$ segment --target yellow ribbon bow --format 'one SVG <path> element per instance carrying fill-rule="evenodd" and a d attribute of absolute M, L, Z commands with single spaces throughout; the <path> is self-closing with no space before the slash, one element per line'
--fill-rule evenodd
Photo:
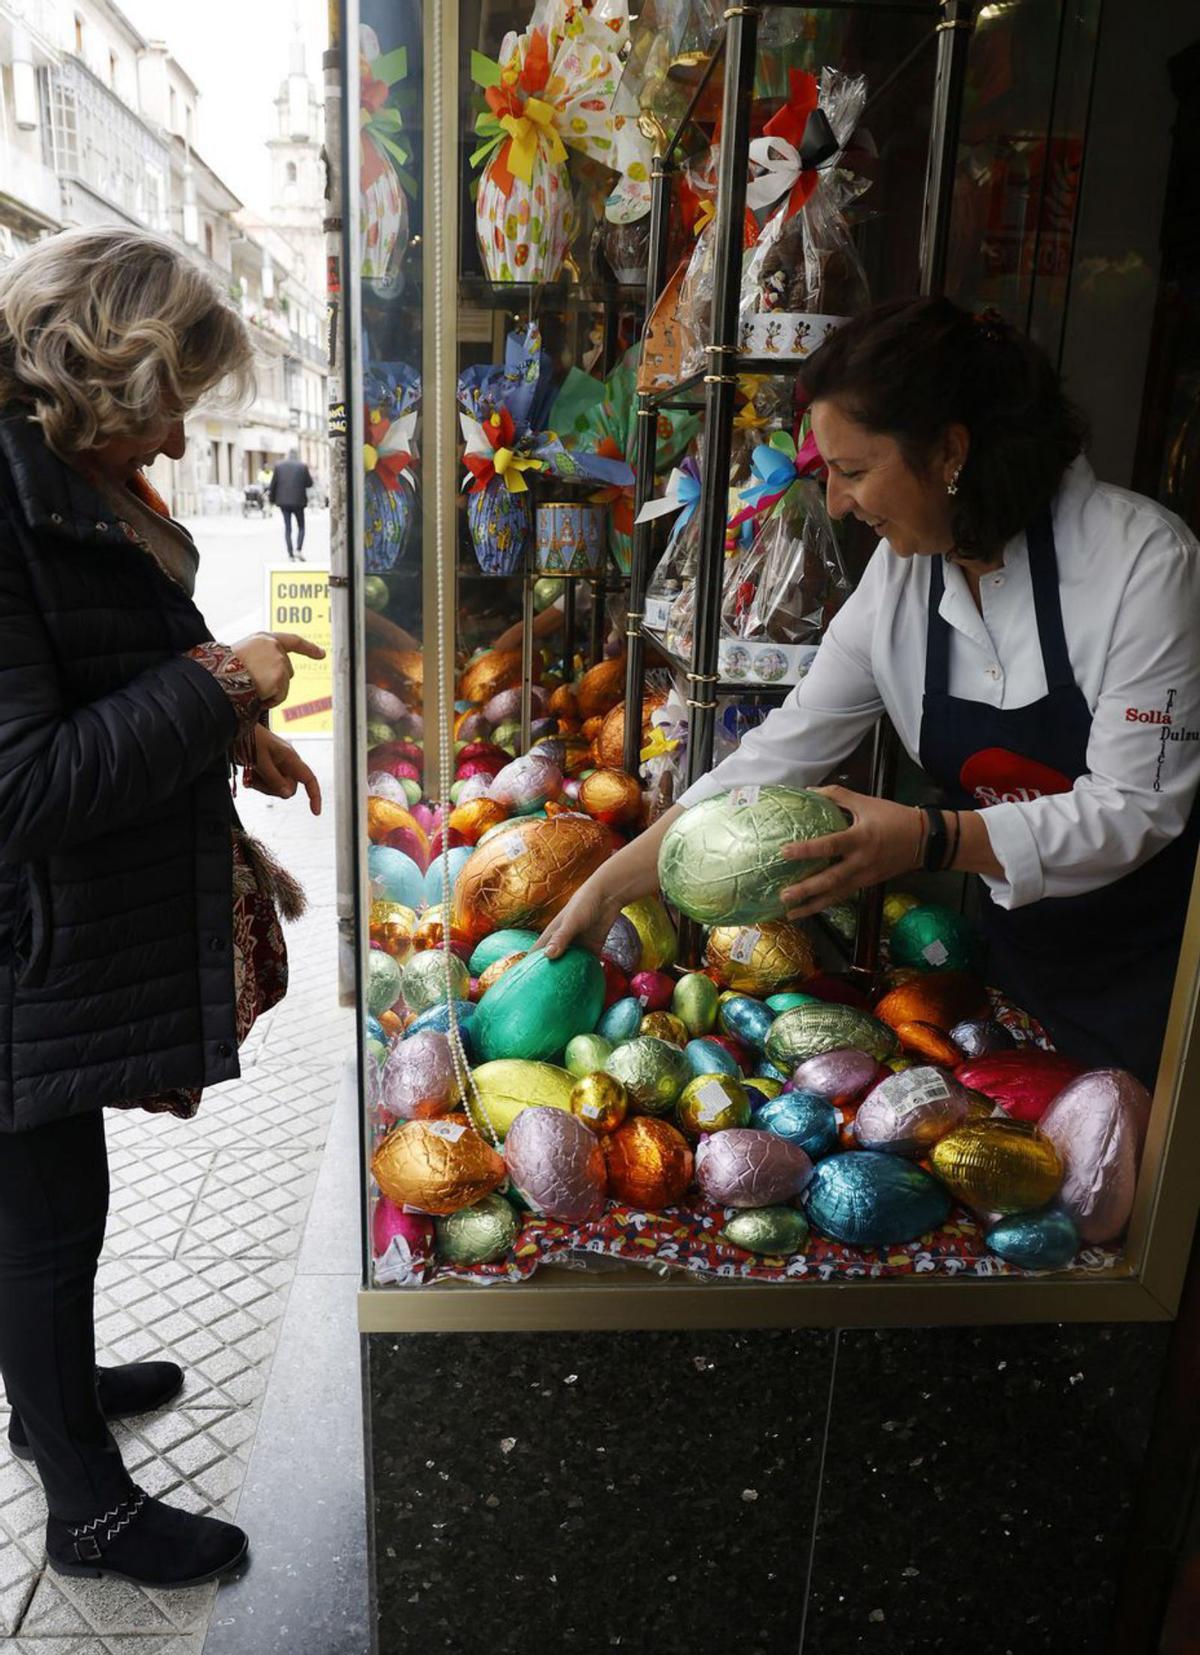
<path fill-rule="evenodd" d="M 522 116 L 506 115 L 501 117 L 499 125 L 512 137 L 507 163 L 510 172 L 527 184 L 531 183 L 533 166 L 540 144 L 545 143 L 548 157 L 551 163 L 560 163 L 566 160 L 566 149 L 554 124 L 555 106 L 531 96 L 525 103 Z"/>
<path fill-rule="evenodd" d="M 501 447 L 493 452 L 492 461 L 496 475 L 502 479 L 510 492 L 527 492 L 528 485 L 522 473 L 529 469 L 542 469 L 544 463 L 537 458 L 518 456 L 510 448 Z"/>
<path fill-rule="evenodd" d="M 702 232 L 715 217 L 715 205 L 712 197 L 706 197 L 700 202 L 693 226 L 693 235 L 698 237 Z"/>
<path fill-rule="evenodd" d="M 667 737 L 663 728 L 655 725 L 651 731 L 647 741 L 640 751 L 640 761 L 644 763 L 666 756 L 678 748 L 680 739 Z"/>

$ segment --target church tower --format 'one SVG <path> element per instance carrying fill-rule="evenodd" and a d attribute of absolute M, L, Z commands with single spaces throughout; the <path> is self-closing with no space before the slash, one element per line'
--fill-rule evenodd
<path fill-rule="evenodd" d="M 325 292 L 323 215 L 324 211 L 324 178 L 321 160 L 323 111 L 316 86 L 306 71 L 305 48 L 298 22 L 290 46 L 289 71 L 275 100 L 276 116 L 275 135 L 267 142 L 271 154 L 272 178 L 270 221 L 304 255 L 307 287 L 314 294 Z"/>

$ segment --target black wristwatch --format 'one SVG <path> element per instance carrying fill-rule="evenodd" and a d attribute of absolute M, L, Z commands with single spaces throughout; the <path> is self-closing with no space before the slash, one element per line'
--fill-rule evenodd
<path fill-rule="evenodd" d="M 934 872 L 942 871 L 945 865 L 948 842 L 948 827 L 945 813 L 936 807 L 922 806 L 927 826 L 923 864 L 923 871 Z"/>

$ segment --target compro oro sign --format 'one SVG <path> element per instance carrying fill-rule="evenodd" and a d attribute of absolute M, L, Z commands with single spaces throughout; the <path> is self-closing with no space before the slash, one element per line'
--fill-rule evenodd
<path fill-rule="evenodd" d="M 267 569 L 269 631 L 298 633 L 325 649 L 324 659 L 316 660 L 299 655 L 291 656 L 294 672 L 286 700 L 270 712 L 271 727 L 288 738 L 297 735 L 333 736 L 332 654 L 332 626 L 328 569 L 297 572 L 295 565 Z"/>

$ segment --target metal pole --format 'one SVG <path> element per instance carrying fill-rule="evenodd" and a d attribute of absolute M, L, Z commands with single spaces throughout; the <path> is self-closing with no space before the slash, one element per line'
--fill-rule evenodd
<path fill-rule="evenodd" d="M 562 646 L 564 681 L 569 682 L 574 678 L 574 664 L 576 621 L 576 604 L 577 590 L 574 578 L 568 577 L 564 582 L 563 621 L 563 642 Z"/>
<path fill-rule="evenodd" d="M 535 642 L 534 633 L 534 587 L 537 576 L 531 567 L 531 553 L 523 577 L 522 673 L 521 722 L 521 752 L 527 752 L 531 743 L 533 663 Z"/>
<path fill-rule="evenodd" d="M 590 582 L 591 606 L 589 625 L 588 659 L 587 664 L 591 666 L 599 663 L 603 656 L 606 631 L 605 614 L 606 582 L 602 577 Z"/>
<path fill-rule="evenodd" d="M 696 578 L 687 760 L 689 786 L 710 769 L 714 739 L 721 597 L 737 361 L 738 319 L 751 102 L 755 75 L 758 8 L 735 4 L 727 9 L 726 63 L 716 206 L 714 276 L 710 341 L 706 347 L 705 424 L 701 465 L 699 556 Z"/>

